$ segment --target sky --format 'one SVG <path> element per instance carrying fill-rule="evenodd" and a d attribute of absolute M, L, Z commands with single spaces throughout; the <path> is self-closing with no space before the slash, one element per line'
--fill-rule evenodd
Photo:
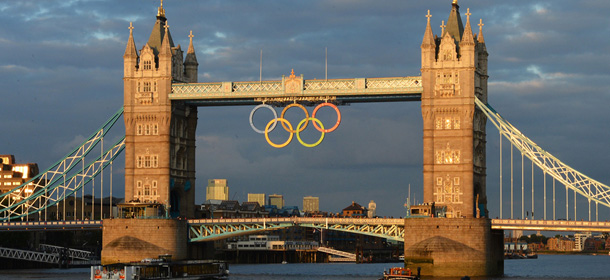
<path fill-rule="evenodd" d="M 129 34 L 129 23 L 133 21 L 135 42 L 138 50 L 146 43 L 154 24 L 159 1 L 100 1 L 93 0 L 0 1 L 0 112 L 0 154 L 14 154 L 18 163 L 36 162 L 43 171 L 76 147 L 123 105 L 123 55 Z M 426 24 L 426 13 L 430 9 L 433 32 L 438 35 L 442 19 L 447 21 L 452 1 L 356 0 L 260 1 L 246 0 L 166 1 L 164 5 L 174 43 L 186 51 L 191 29 L 199 67 L 199 82 L 250 81 L 259 79 L 260 55 L 263 51 L 262 80 L 278 80 L 292 71 L 306 79 L 322 79 L 325 74 L 325 48 L 328 52 L 328 78 L 420 76 L 420 48 Z M 565 163 L 602 183 L 609 184 L 610 94 L 610 1 L 530 0 L 495 1 L 459 0 L 463 22 L 468 7 L 474 24 L 483 19 L 483 31 L 489 56 L 489 102 L 500 114 L 541 147 Z M 414 202 L 422 202 L 422 120 L 419 102 L 353 104 L 340 107 L 343 123 L 316 148 L 304 148 L 295 141 L 283 149 L 270 148 L 263 136 L 251 130 L 248 118 L 253 106 L 199 108 L 197 134 L 197 165 L 196 202 L 204 202 L 207 179 L 224 178 L 228 180 L 231 199 L 245 201 L 248 193 L 283 194 L 287 204 L 302 207 L 303 196 L 319 196 L 321 211 L 338 212 L 353 201 L 365 206 L 374 199 L 379 216 L 405 216 L 404 204 L 409 193 Z M 487 156 L 487 189 L 491 217 L 499 217 L 499 138 L 497 130 L 488 121 Z M 521 217 L 520 156 L 515 152 L 515 217 Z M 511 153 L 504 141 L 503 196 L 509 198 L 510 170 L 506 161 Z M 565 218 L 565 187 L 557 186 L 557 218 Z M 123 179 L 120 158 L 113 170 L 115 195 L 120 194 Z M 542 212 L 542 174 L 536 170 L 536 213 Z M 580 198 L 577 219 L 588 219 L 587 202 Z M 531 212 L 531 184 L 526 183 L 524 210 Z M 610 219 L 610 209 L 600 206 L 600 219 Z M 502 217 L 509 217 L 510 200 L 504 199 Z M 529 165 L 525 162 L 526 182 L 530 182 Z M 117 136 L 124 132 L 124 126 L 119 123 Z M 262 110 L 256 118 L 266 118 Z M 570 192 L 570 209 L 574 201 Z M 289 111 L 297 117 L 298 110 Z"/>

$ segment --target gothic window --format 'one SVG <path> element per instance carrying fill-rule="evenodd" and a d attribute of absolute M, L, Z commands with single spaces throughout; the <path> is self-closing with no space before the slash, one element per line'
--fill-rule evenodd
<path fill-rule="evenodd" d="M 145 126 L 145 133 L 143 134 L 147 135 L 150 135 L 150 126 L 151 125 L 147 124 Z"/>
<path fill-rule="evenodd" d="M 153 156 L 152 157 L 152 167 L 154 168 L 158 167 L 158 157 L 159 156 L 155 155 Z"/>
<path fill-rule="evenodd" d="M 454 177 L 454 185 L 459 185 L 460 183 L 460 178 L 458 177 Z"/>
<path fill-rule="evenodd" d="M 436 121 L 435 128 L 438 129 L 442 129 L 443 127 L 442 120 L 441 118 L 437 118 Z"/>
<path fill-rule="evenodd" d="M 140 124 L 137 125 L 137 130 L 136 134 L 138 135 L 142 135 L 142 125 Z"/>
<path fill-rule="evenodd" d="M 157 182 L 158 181 L 154 180 L 152 182 L 152 187 L 153 189 L 157 188 Z"/>
<path fill-rule="evenodd" d="M 138 82 L 137 85 L 137 92 L 141 92 L 141 82 Z"/>
<path fill-rule="evenodd" d="M 143 62 L 143 69 L 146 70 L 151 70 L 152 67 L 151 66 L 152 64 L 150 60 L 147 60 Z"/>
<path fill-rule="evenodd" d="M 146 168 L 150 168 L 151 166 L 151 160 L 150 156 L 145 156 L 144 159 L 144 167 Z"/>
<path fill-rule="evenodd" d="M 153 91 L 155 91 L 156 93 L 157 89 L 157 83 L 158 82 L 154 81 L 153 86 Z"/>
<path fill-rule="evenodd" d="M 437 177 L 437 185 L 442 185 L 442 177 Z"/>
<path fill-rule="evenodd" d="M 452 123 L 451 118 L 446 118 L 445 121 L 445 129 L 451 129 L 451 125 Z"/>
<path fill-rule="evenodd" d="M 138 189 L 136 198 L 141 196 L 141 190 L 139 190 Z"/>
<path fill-rule="evenodd" d="M 143 89 L 144 92 L 150 92 L 151 90 L 151 83 L 149 82 L 144 82 Z"/>
<path fill-rule="evenodd" d="M 142 186 L 142 181 L 137 181 L 137 185 L 136 183 L 137 187 L 137 188 L 141 188 Z"/>
<path fill-rule="evenodd" d="M 157 125 L 156 123 L 152 125 L 152 134 L 154 135 L 158 135 L 158 123 Z"/>
<path fill-rule="evenodd" d="M 137 168 L 142 168 L 142 156 L 137 156 Z"/>
<path fill-rule="evenodd" d="M 147 184 L 145 185 L 144 186 L 144 196 L 150 196 L 151 192 L 151 185 Z"/>
<path fill-rule="evenodd" d="M 455 118 L 453 121 L 453 129 L 460 129 L 460 122 L 459 118 Z"/>

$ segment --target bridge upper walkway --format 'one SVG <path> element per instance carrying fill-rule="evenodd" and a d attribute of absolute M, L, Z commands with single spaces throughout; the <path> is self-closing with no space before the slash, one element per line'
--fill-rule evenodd
<path fill-rule="evenodd" d="M 169 96 L 171 100 L 185 100 L 191 103 L 203 106 L 208 105 L 256 105 L 262 102 L 322 101 L 329 101 L 334 100 L 344 103 L 386 101 L 420 101 L 423 90 L 420 76 L 410 77 L 360 78 L 344 79 L 307 80 L 296 77 L 273 81 L 226 82 L 208 83 L 198 83 L 172 84 L 172 92 Z"/>

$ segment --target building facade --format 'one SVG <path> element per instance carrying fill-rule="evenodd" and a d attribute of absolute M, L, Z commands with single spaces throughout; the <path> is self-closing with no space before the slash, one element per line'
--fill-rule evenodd
<path fill-rule="evenodd" d="M 149 204 L 154 203 L 161 205 L 174 216 L 192 217 L 194 213 L 195 183 L 195 134 L 197 119 L 197 107 L 184 104 L 184 102 L 172 102 L 169 97 L 172 89 L 172 83 L 186 82 L 191 83 L 197 82 L 198 66 L 191 34 L 186 58 L 180 46 L 174 46 L 162 3 L 158 10 L 155 23 L 147 43 L 138 52 L 134 41 L 132 25 L 124 56 L 124 107 L 125 137 L 125 202 Z"/>
<path fill-rule="evenodd" d="M 423 122 L 423 174 L 424 202 L 447 207 L 446 217 L 453 218 L 483 216 L 487 217 L 486 178 L 486 148 L 485 133 L 486 117 L 475 105 L 475 96 L 486 104 L 487 100 L 487 53 L 480 23 L 478 35 L 474 35 L 470 23 L 470 12 L 465 13 L 467 17 L 465 27 L 462 22 L 457 1 L 454 1 L 446 26 L 444 24 L 440 37 L 434 35 L 430 23 L 430 14 L 421 47 L 422 65 L 421 69 L 423 88 L 421 103 Z"/>
<path fill-rule="evenodd" d="M 307 196 L 303 198 L 303 211 L 309 213 L 319 212 L 319 197 L 317 197 Z"/>
<path fill-rule="evenodd" d="M 14 155 L 0 155 L 0 193 L 5 193 L 23 184 L 30 180 L 34 177 L 39 173 L 38 165 L 34 163 L 16 164 Z M 27 189 L 26 187 L 25 193 L 21 196 L 33 193 L 34 189 Z"/>
<path fill-rule="evenodd" d="M 272 205 L 276 206 L 277 209 L 282 209 L 284 206 L 284 200 L 283 195 L 273 194 L 268 196 L 269 201 L 268 205 Z"/>
<path fill-rule="evenodd" d="M 248 202 L 256 202 L 261 206 L 267 205 L 266 204 L 266 195 L 263 193 L 248 193 Z"/>
<path fill-rule="evenodd" d="M 229 200 L 229 190 L 226 179 L 210 179 L 206 188 L 206 200 Z"/>

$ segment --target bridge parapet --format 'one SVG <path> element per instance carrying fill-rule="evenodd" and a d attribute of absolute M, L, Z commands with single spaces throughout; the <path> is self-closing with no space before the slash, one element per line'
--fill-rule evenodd
<path fill-rule="evenodd" d="M 492 219 L 492 229 L 513 230 L 559 231 L 582 232 L 610 232 L 610 222 L 580 221 L 558 220 L 531 220 L 509 219 Z"/>
<path fill-rule="evenodd" d="M 299 80 L 295 87 L 285 79 L 272 81 L 250 81 L 203 83 L 178 83 L 172 84 L 172 92 L 169 96 L 173 100 L 192 100 L 225 99 L 243 98 L 254 99 L 277 98 L 315 97 L 328 98 L 344 96 L 390 95 L 403 94 L 420 95 L 423 89 L 420 75 L 412 77 L 359 78 L 347 79 L 311 80 Z"/>

